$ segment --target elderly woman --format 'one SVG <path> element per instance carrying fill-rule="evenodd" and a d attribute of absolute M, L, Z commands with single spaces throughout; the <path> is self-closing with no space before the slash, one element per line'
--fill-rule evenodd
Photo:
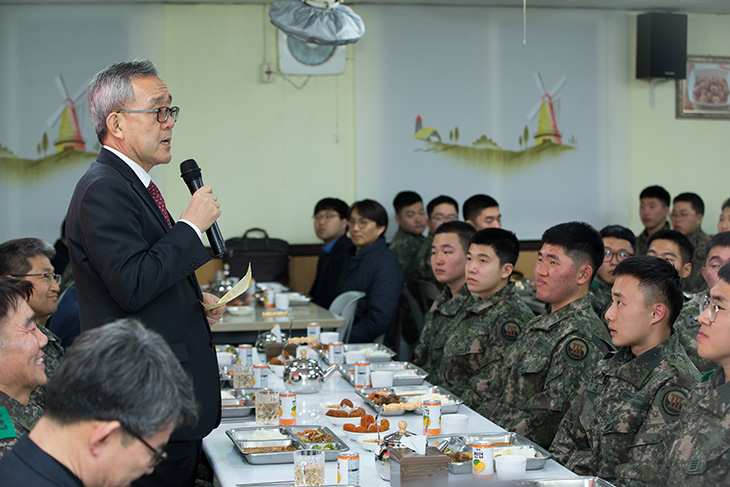
<path fill-rule="evenodd" d="M 349 258 L 340 288 L 340 292 L 355 290 L 367 293 L 358 303 L 352 330 L 348 340 L 353 343 L 368 343 L 385 334 L 385 344 L 393 344 L 398 303 L 403 287 L 403 269 L 395 256 L 388 248 L 383 236 L 388 224 L 387 212 L 378 202 L 371 200 L 363 200 L 355 203 L 349 208 L 348 221 L 351 239 L 354 245 L 353 254 Z"/>

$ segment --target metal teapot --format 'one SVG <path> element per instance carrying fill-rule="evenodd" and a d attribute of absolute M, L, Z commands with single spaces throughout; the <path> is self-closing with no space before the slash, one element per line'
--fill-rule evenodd
<path fill-rule="evenodd" d="M 306 350 L 302 349 L 300 352 L 300 358 L 295 359 L 284 369 L 283 378 L 287 390 L 298 393 L 316 393 L 320 391 L 325 380 L 329 378 L 338 366 L 334 365 L 330 366 L 327 370 L 323 371 L 315 360 L 306 358 Z"/>
<path fill-rule="evenodd" d="M 398 448 L 405 448 L 401 442 L 402 438 L 417 435 L 414 433 L 406 431 L 407 423 L 404 421 L 399 421 L 398 425 L 399 430 L 384 437 L 379 444 L 379 449 L 377 453 L 375 453 L 375 462 L 376 468 L 381 478 L 387 481 L 390 481 L 390 450 Z"/>

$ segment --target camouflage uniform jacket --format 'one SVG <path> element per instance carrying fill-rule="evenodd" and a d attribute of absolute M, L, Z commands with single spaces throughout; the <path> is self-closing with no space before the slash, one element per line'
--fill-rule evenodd
<path fill-rule="evenodd" d="M 483 402 L 474 387 L 479 387 L 479 391 L 488 389 L 488 385 L 504 376 L 503 362 L 505 356 L 516 341 L 522 329 L 535 315 L 516 293 L 514 283 L 510 282 L 502 289 L 485 299 L 475 298 L 467 309 L 452 333 L 447 337 L 440 366 L 435 373 L 439 384 L 460 397 L 474 410 Z"/>
<path fill-rule="evenodd" d="M 59 364 L 60 359 L 64 353 L 64 349 L 61 343 L 61 339 L 47 328 L 45 326 L 38 324 L 38 329 L 47 337 L 48 341 L 47 345 L 43 347 L 45 371 L 47 378 L 50 380 Z M 44 385 L 36 388 L 32 393 L 30 397 L 30 402 L 34 403 L 41 407 L 44 407 L 45 401 L 46 386 Z"/>
<path fill-rule="evenodd" d="M 416 260 L 416 267 L 414 277 L 414 279 L 432 282 L 442 289 L 443 285 L 436 280 L 431 267 L 431 256 L 434 237 L 433 233 L 429 233 L 421 245 L 417 253 Z"/>
<path fill-rule="evenodd" d="M 6 394 L 0 391 L 0 458 L 15 445 L 18 439 L 29 433 L 32 428 L 40 418 L 43 412 L 42 408 L 31 402 L 26 407 Z"/>
<path fill-rule="evenodd" d="M 674 324 L 674 330 L 687 355 L 701 373 L 705 373 L 720 367 L 715 363 L 700 357 L 697 351 L 697 335 L 701 325 L 697 319 L 700 303 L 710 294 L 707 290 L 694 296 L 691 300 L 686 302 L 683 307 Z"/>
<path fill-rule="evenodd" d="M 404 270 L 404 276 L 406 280 L 413 279 L 415 275 L 416 263 L 416 257 L 419 249 L 425 238 L 421 235 L 410 234 L 405 232 L 399 228 L 389 246 L 389 248 L 397 258 Z"/>
<path fill-rule="evenodd" d="M 678 419 L 683 403 L 689 392 L 699 381 L 699 374 L 685 353 L 675 333 L 657 346 L 636 358 L 629 347 L 623 347 L 598 363 L 596 372 L 563 418 L 550 450 L 555 460 L 579 475 L 596 476 L 612 481 L 621 477 L 625 465 L 631 463 L 634 458 L 667 455 L 661 443 L 661 434 Z M 623 486 L 628 484 L 619 482 Z"/>
<path fill-rule="evenodd" d="M 636 239 L 636 251 L 635 255 L 646 255 L 648 248 L 647 241 L 650 236 L 645 228 L 640 235 L 638 235 Z M 671 229 L 671 225 L 669 221 L 665 221 L 665 225 L 659 230 L 667 230 Z"/>
<path fill-rule="evenodd" d="M 706 259 L 706 246 L 710 239 L 708 235 L 704 233 L 700 228 L 686 236 L 694 246 L 694 254 L 692 260 L 692 269 L 690 275 L 686 278 L 682 280 L 682 286 L 685 293 L 697 293 L 706 290 L 707 287 L 706 282 L 701 274 L 702 267 L 704 267 Z"/>
<path fill-rule="evenodd" d="M 605 317 L 606 312 L 612 303 L 612 285 L 606 282 L 597 275 L 590 287 L 590 294 L 592 298 L 592 305 L 595 312 L 604 324 L 607 324 Z"/>
<path fill-rule="evenodd" d="M 429 380 L 433 383 L 437 380 L 435 373 L 440 365 L 446 341 L 460 320 L 460 315 L 474 300 L 465 283 L 453 297 L 448 286 L 443 290 L 439 297 L 433 304 L 425 319 L 424 328 L 420 338 L 420 342 L 416 349 L 414 363 L 420 366 L 430 374 Z"/>
<path fill-rule="evenodd" d="M 609 351 L 613 350 L 608 332 L 591 307 L 591 297 L 586 295 L 555 311 L 538 316 L 526 326 L 505 360 L 504 369 L 507 375 L 501 391 L 487 396 L 492 402 L 485 417 L 506 429 L 527 437 L 545 448 L 549 447 L 557 430 L 559 423 L 583 382 L 588 378 L 597 362 Z"/>

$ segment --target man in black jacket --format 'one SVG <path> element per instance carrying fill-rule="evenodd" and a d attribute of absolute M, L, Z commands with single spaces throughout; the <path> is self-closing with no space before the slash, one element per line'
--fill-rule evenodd
<path fill-rule="evenodd" d="M 348 205 L 342 200 L 335 198 L 324 198 L 317 203 L 314 210 L 314 227 L 317 237 L 323 241 L 317 265 L 317 271 L 315 280 L 309 292 L 313 302 L 327 309 L 338 294 L 337 286 L 343 273 L 349 252 L 353 245 L 350 239 L 345 235 L 347 231 Z"/>

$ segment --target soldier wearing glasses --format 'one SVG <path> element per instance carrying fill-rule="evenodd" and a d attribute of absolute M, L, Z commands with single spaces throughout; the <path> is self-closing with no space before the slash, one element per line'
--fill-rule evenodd
<path fill-rule="evenodd" d="M 25 280 L 32 284 L 32 293 L 27 301 L 34 313 L 38 328 L 47 337 L 47 343 L 43 348 L 45 355 L 45 373 L 50 380 L 64 351 L 60 338 L 44 326 L 47 320 L 57 310 L 59 287 L 61 283 L 61 275 L 55 273 L 50 260 L 55 256 L 55 249 L 48 243 L 36 238 L 20 238 L 0 244 L 0 275 Z M 41 386 L 33 392 L 31 400 L 42 407 L 44 402 L 45 386 Z"/>
<path fill-rule="evenodd" d="M 132 317 L 163 336 L 185 371 L 192 377 L 195 397 L 199 405 L 199 421 L 196 426 L 175 429 L 168 447 L 169 461 L 163 461 L 152 474 L 137 480 L 135 485 L 146 485 L 183 487 L 193 485 L 202 449 L 202 440 L 220 421 L 220 395 L 217 363 L 210 326 L 220 318 L 226 307 L 206 311 L 199 302 L 215 303 L 217 298 L 201 291 L 194 272 L 211 258 L 200 236 L 220 216 L 220 206 L 210 186 L 203 186 L 194 193 L 177 222 L 168 211 L 159 188 L 152 181 L 150 171 L 156 166 L 171 162 L 172 132 L 179 115 L 179 108 L 171 106 L 172 96 L 151 61 L 137 60 L 112 65 L 97 73 L 89 83 L 88 105 L 97 136 L 103 146 L 97 158 L 77 184 L 67 215 L 66 235 L 78 296 L 82 333 L 118 319 Z"/>
<path fill-rule="evenodd" d="M 613 271 L 619 263 L 634 255 L 636 246 L 636 239 L 632 231 L 625 227 L 618 225 L 610 225 L 603 228 L 600 232 L 604 246 L 604 256 L 602 264 L 597 271 L 597 275 L 591 284 L 590 293 L 592 297 L 592 303 L 594 310 L 600 319 L 606 324 L 605 313 L 612 303 L 611 289 L 616 278 L 613 274 Z"/>
<path fill-rule="evenodd" d="M 198 418 L 191 381 L 162 337 L 132 320 L 121 320 L 82 334 L 69 349 L 55 376 L 48 384 L 48 395 L 44 414 L 29 434 L 20 439 L 0 461 L 0 478 L 4 487 L 91 486 L 125 487 L 142 475 L 151 473 L 155 466 L 167 458 L 165 448 L 171 433 L 177 426 L 194 424 Z"/>

